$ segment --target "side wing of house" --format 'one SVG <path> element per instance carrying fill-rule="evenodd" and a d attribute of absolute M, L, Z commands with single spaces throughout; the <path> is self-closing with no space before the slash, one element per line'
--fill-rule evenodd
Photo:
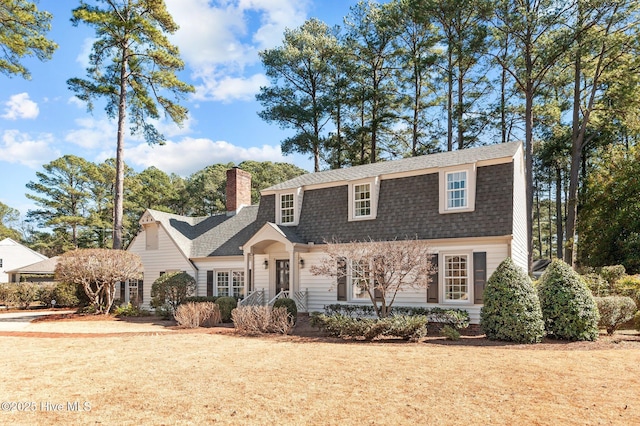
<path fill-rule="evenodd" d="M 116 295 L 124 301 L 129 301 L 135 298 L 144 306 L 148 308 L 151 298 L 151 286 L 162 274 L 171 272 L 184 271 L 196 278 L 199 273 L 184 251 L 170 234 L 163 223 L 155 220 L 149 215 L 145 214 L 141 221 L 142 229 L 134 239 L 127 250 L 140 256 L 144 268 L 142 280 L 135 283 L 127 283 L 118 289 Z"/>
<path fill-rule="evenodd" d="M 42 261 L 47 259 L 47 257 L 30 249 L 27 247 L 9 238 L 0 241 L 0 283 L 4 283 L 9 282 L 9 274 L 6 272 L 13 270 Z"/>

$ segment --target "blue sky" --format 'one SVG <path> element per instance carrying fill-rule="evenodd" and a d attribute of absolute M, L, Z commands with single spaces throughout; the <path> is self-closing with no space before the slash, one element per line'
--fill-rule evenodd
<path fill-rule="evenodd" d="M 165 146 L 149 146 L 140 139 L 127 136 L 125 150 L 125 162 L 139 172 L 152 165 L 166 172 L 186 176 L 211 164 L 245 160 L 290 162 L 307 170 L 312 170 L 312 162 L 304 156 L 282 156 L 279 144 L 289 133 L 263 121 L 256 115 L 261 106 L 254 100 L 259 87 L 268 83 L 258 56 L 259 51 L 281 45 L 284 28 L 296 28 L 310 17 L 316 17 L 331 25 L 340 24 L 356 0 L 164 0 L 180 28 L 171 41 L 179 47 L 186 66 L 180 77 L 196 87 L 196 92 L 183 104 L 190 110 L 188 122 L 181 128 L 164 121 L 157 124 L 168 139 Z M 93 35 L 91 28 L 84 26 L 73 27 L 70 21 L 71 12 L 80 2 L 67 0 L 39 0 L 38 7 L 54 14 L 50 37 L 60 45 L 52 60 L 43 63 L 28 57 L 23 62 L 33 75 L 30 81 L 0 74 L 0 201 L 24 214 L 37 206 L 25 197 L 27 182 L 36 180 L 36 171 L 42 171 L 42 166 L 64 155 L 73 154 L 98 163 L 115 156 L 116 134 L 115 122 L 109 120 L 101 107 L 91 112 L 68 90 L 66 82 L 71 77 L 84 77 Z"/>

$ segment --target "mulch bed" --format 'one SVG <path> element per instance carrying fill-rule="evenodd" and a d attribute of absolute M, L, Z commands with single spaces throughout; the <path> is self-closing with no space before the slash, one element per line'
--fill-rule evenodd
<path fill-rule="evenodd" d="M 570 342 L 546 338 L 539 344 L 517 344 L 487 339 L 476 330 L 462 334 L 460 339 L 456 341 L 448 340 L 444 337 L 432 332 L 419 343 L 455 346 L 484 347 L 502 347 L 512 349 L 545 350 L 592 350 L 615 349 L 640 349 L 640 334 L 634 331 L 628 330 L 619 331 L 611 336 L 602 333 L 597 342 Z M 147 332 L 80 333 L 30 332 L 26 331 L 12 332 L 0 332 L 0 336 L 27 337 L 69 338 L 88 337 L 104 337 L 158 335 L 168 332 L 176 332 L 188 334 L 214 334 L 239 335 L 231 324 L 222 324 L 216 327 L 206 328 L 189 329 L 178 326 L 175 321 L 171 321 L 156 317 L 125 317 L 119 318 L 111 315 L 73 314 L 54 314 L 37 318 L 32 322 L 69 321 L 117 321 L 142 324 L 153 324 L 163 326 L 167 331 Z M 300 342 L 326 342 L 352 344 L 372 344 L 361 340 L 330 337 L 310 324 L 308 315 L 301 314 L 298 318 L 297 322 L 290 336 L 272 335 L 260 335 L 261 338 L 288 339 Z M 376 340 L 372 343 L 406 343 L 399 339 L 390 338 Z"/>

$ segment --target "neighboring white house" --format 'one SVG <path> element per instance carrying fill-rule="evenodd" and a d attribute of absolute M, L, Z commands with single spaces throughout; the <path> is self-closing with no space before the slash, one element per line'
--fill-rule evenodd
<path fill-rule="evenodd" d="M 13 270 L 47 259 L 47 257 L 30 249 L 27 247 L 9 238 L 0 241 L 0 283 L 4 283 L 9 282 L 9 274 L 6 272 Z"/>
<path fill-rule="evenodd" d="M 198 295 L 230 295 L 264 304 L 284 294 L 296 299 L 302 311 L 321 311 L 325 305 L 334 303 L 371 304 L 358 286 L 358 278 L 342 280 L 310 274 L 310 267 L 324 257 L 324 242 L 334 239 L 349 241 L 419 239 L 429 245 L 439 269 L 428 289 L 404 291 L 396 299 L 395 306 L 454 307 L 468 310 L 473 324 L 478 322 L 486 280 L 507 256 L 523 269 L 527 270 L 526 215 L 526 192 L 522 143 L 508 143 L 307 174 L 262 190 L 259 206 L 250 206 L 250 175 L 236 168 L 229 170 L 227 176 L 227 213 L 208 217 L 193 218 L 147 210 L 140 220 L 142 229 L 127 249 L 141 256 L 144 267 L 144 279 L 122 294 L 139 294 L 147 305 L 152 283 L 164 272 L 185 271 L 196 278 Z"/>

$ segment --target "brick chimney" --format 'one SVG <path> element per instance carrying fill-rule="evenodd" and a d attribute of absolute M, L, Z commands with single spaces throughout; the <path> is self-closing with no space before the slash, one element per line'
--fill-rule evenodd
<path fill-rule="evenodd" d="M 236 213 L 241 207 L 251 205 L 251 174 L 237 167 L 227 170 L 226 195 L 226 209 L 228 214 Z"/>

